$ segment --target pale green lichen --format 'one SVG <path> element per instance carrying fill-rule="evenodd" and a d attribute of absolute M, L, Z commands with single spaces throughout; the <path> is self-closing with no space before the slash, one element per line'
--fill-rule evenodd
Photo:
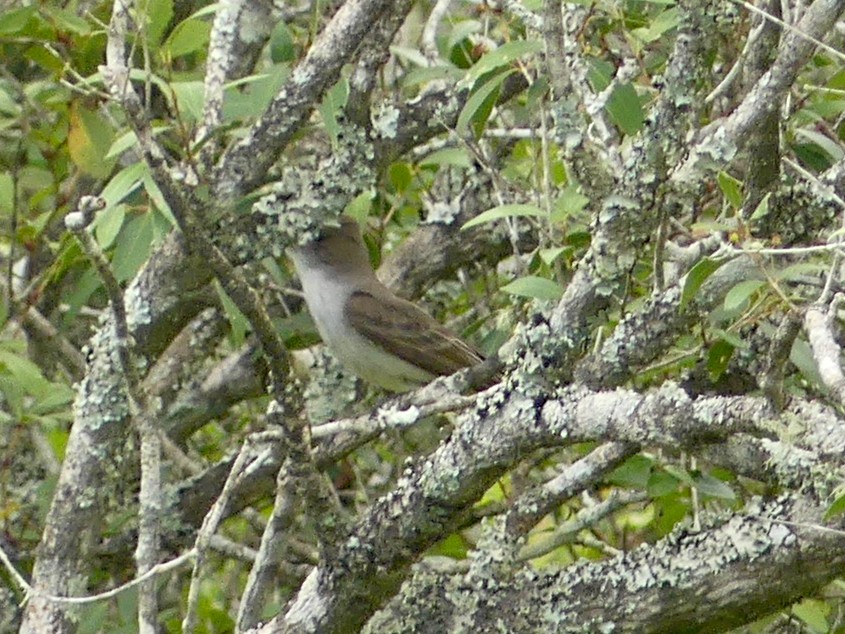
<path fill-rule="evenodd" d="M 400 428 L 407 427 L 420 420 L 420 410 L 414 405 L 404 409 L 397 407 L 393 407 L 379 410 L 378 418 L 382 426 L 388 428 Z"/>
<path fill-rule="evenodd" d="M 336 359 L 326 351 L 321 349 L 315 352 L 309 369 L 310 375 L 310 380 L 303 394 L 308 417 L 312 426 L 341 417 L 350 404 L 355 401 L 357 395 L 355 378 L 345 371 Z"/>
<path fill-rule="evenodd" d="M 372 120 L 374 131 L 383 138 L 392 139 L 397 136 L 397 129 L 400 112 L 392 103 L 387 102 L 382 104 L 373 112 Z"/>
<path fill-rule="evenodd" d="M 237 245 L 243 260 L 254 260 L 269 256 L 279 258 L 288 247 L 304 244 L 318 236 L 323 225 L 335 222 L 350 201 L 363 191 L 370 190 L 375 180 L 372 164 L 373 148 L 366 132 L 354 126 L 347 125 L 341 128 L 334 153 L 307 170 L 285 170 L 270 192 L 253 204 L 252 212 L 257 218 L 254 241 L 241 242 Z"/>

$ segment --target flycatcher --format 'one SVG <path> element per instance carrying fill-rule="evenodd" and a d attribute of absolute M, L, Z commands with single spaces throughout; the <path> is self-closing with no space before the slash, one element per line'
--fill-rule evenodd
<path fill-rule="evenodd" d="M 423 385 L 438 376 L 450 374 L 483 361 L 484 357 L 480 352 L 463 341 L 414 304 L 398 297 L 378 280 L 370 264 L 368 253 L 358 223 L 350 217 L 341 217 L 339 228 L 324 228 L 320 238 L 304 246 L 294 249 L 291 254 L 302 284 L 305 300 L 321 337 L 341 363 L 364 380 L 392 391 L 401 392 Z"/>

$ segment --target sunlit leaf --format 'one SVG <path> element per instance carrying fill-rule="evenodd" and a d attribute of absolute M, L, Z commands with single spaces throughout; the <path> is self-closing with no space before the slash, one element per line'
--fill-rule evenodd
<path fill-rule="evenodd" d="M 246 334 L 250 329 L 249 322 L 237 306 L 231 299 L 216 279 L 214 285 L 220 299 L 225 314 L 229 322 L 231 330 L 230 335 L 234 346 L 241 346 L 245 340 Z"/>
<path fill-rule="evenodd" d="M 771 192 L 768 192 L 760 201 L 755 209 L 750 216 L 749 220 L 753 222 L 761 219 L 768 215 L 769 211 L 769 201 L 771 196 Z"/>
<path fill-rule="evenodd" d="M 552 280 L 536 276 L 526 276 L 517 279 L 501 288 L 502 291 L 515 295 L 543 300 L 559 300 L 563 293 L 563 288 L 558 284 Z"/>
<path fill-rule="evenodd" d="M 245 77 L 227 84 L 224 96 L 224 120 L 228 121 L 242 119 L 248 119 L 260 115 L 271 101 L 290 74 L 290 65 L 282 63 L 269 67 L 266 72 Z"/>
<path fill-rule="evenodd" d="M 171 58 L 175 58 L 205 49 L 208 44 L 211 25 L 203 20 L 187 19 L 176 26 L 170 34 L 163 46 L 164 54 Z"/>
<path fill-rule="evenodd" d="M 702 284 L 719 268 L 724 264 L 725 260 L 713 260 L 708 258 L 704 258 L 697 263 L 687 274 L 684 281 L 679 308 L 682 311 L 695 297 Z"/>
<path fill-rule="evenodd" d="M 447 165 L 455 167 L 467 168 L 471 167 L 472 162 L 467 152 L 464 148 L 446 148 L 432 152 L 419 161 L 419 165 L 424 166 L 429 165 L 442 166 Z"/>
<path fill-rule="evenodd" d="M 843 150 L 838 141 L 831 138 L 813 129 L 801 128 L 795 131 L 797 137 L 802 137 L 820 148 L 834 161 L 840 160 L 843 156 Z"/>
<path fill-rule="evenodd" d="M 708 474 L 698 474 L 694 479 L 694 486 L 699 492 L 710 497 L 732 502 L 736 500 L 736 495 L 732 488 L 725 482 Z"/>
<path fill-rule="evenodd" d="M 122 201 L 140 187 L 143 177 L 147 172 L 147 168 L 144 162 L 140 161 L 127 166 L 122 169 L 112 177 L 103 189 L 100 195 L 106 202 L 107 206 L 112 206 Z"/>
<path fill-rule="evenodd" d="M 641 130 L 645 120 L 645 116 L 640 99 L 632 85 L 625 84 L 616 87 L 607 103 L 607 110 L 615 124 L 619 126 L 626 135 L 634 135 Z"/>
<path fill-rule="evenodd" d="M 108 249 L 113 243 L 117 236 L 126 216 L 126 207 L 122 204 L 118 204 L 103 210 L 98 215 L 95 230 L 95 236 L 102 249 Z"/>
<path fill-rule="evenodd" d="M 128 221 L 116 240 L 112 266 L 114 274 L 119 281 L 124 281 L 133 277 L 150 255 L 153 238 L 152 213 L 142 213 Z"/>
<path fill-rule="evenodd" d="M 43 395 L 49 393 L 51 389 L 51 383 L 43 375 L 39 367 L 34 363 L 25 357 L 14 353 L 6 349 L 0 349 L 0 363 L 12 376 L 28 394 L 35 396 Z"/>
<path fill-rule="evenodd" d="M 742 187 L 742 182 L 723 171 L 718 173 L 717 180 L 720 188 L 726 199 L 733 208 L 738 209 L 741 207 L 743 198 Z"/>
<path fill-rule="evenodd" d="M 547 215 L 545 211 L 535 205 L 525 204 L 505 204 L 486 210 L 464 224 L 461 229 L 467 229 L 482 224 L 496 220 L 512 217 L 544 217 Z"/>
<path fill-rule="evenodd" d="M 475 90 L 465 104 L 459 115 L 456 127 L 459 134 L 465 135 L 469 132 L 471 123 L 474 135 L 479 136 L 487 120 L 498 97 L 498 91 L 505 78 L 517 71 L 509 70 L 505 72 L 494 75 Z"/>
<path fill-rule="evenodd" d="M 555 247 L 542 249 L 539 252 L 540 257 L 547 266 L 551 265 L 564 253 L 571 249 L 568 247 Z"/>
<path fill-rule="evenodd" d="M 116 160 L 105 158 L 113 141 L 113 133 L 110 126 L 97 111 L 89 109 L 77 100 L 73 100 L 70 105 L 68 139 L 68 149 L 73 162 L 86 173 L 96 178 L 104 178 L 109 175 Z"/>
<path fill-rule="evenodd" d="M 759 280 L 746 280 L 735 285 L 726 295 L 724 301 L 724 309 L 729 313 L 739 310 L 743 310 L 751 296 L 766 283 Z"/>
<path fill-rule="evenodd" d="M 826 602 L 819 599 L 806 598 L 801 601 L 792 607 L 792 613 L 806 625 L 813 634 L 827 634 L 831 631 L 827 616 L 831 611 L 831 606 Z"/>
<path fill-rule="evenodd" d="M 649 496 L 653 498 L 661 497 L 678 491 L 679 485 L 679 480 L 671 474 L 663 470 L 659 470 L 652 473 L 649 478 L 646 489 Z"/>
<path fill-rule="evenodd" d="M 22 32 L 27 26 L 31 19 L 36 19 L 36 11 L 35 7 L 24 7 L 26 8 L 7 10 L 0 12 L 0 35 L 13 35 Z"/>
<path fill-rule="evenodd" d="M 14 206 L 14 181 L 11 174 L 7 172 L 2 172 L 0 175 L 0 215 L 7 216 L 12 213 Z"/>
<path fill-rule="evenodd" d="M 51 7 L 45 3 L 42 3 L 42 10 L 59 30 L 79 35 L 88 35 L 91 31 L 91 25 L 83 18 L 70 11 L 56 7 Z"/>
<path fill-rule="evenodd" d="M 295 41 L 290 29 L 284 21 L 279 21 L 271 34 L 270 43 L 270 50 L 271 58 L 274 63 L 293 62 L 296 58 L 296 52 Z"/>
<path fill-rule="evenodd" d="M 158 46 L 173 16 L 173 0 L 145 0 L 141 7 L 147 10 L 143 16 L 146 21 L 143 29 L 149 43 L 153 48 Z"/>
<path fill-rule="evenodd" d="M 186 81 L 182 82 L 174 82 L 168 85 L 175 99 L 179 115 L 183 120 L 190 121 L 195 121 L 201 119 L 204 101 L 204 83 L 201 81 Z"/>
<path fill-rule="evenodd" d="M 341 110 L 346 104 L 349 92 L 349 88 L 348 79 L 341 77 L 331 89 L 327 91 L 318 109 L 320 113 L 325 127 L 333 142 L 336 143 L 338 134 L 340 130 L 340 126 L 337 119 Z"/>
<path fill-rule="evenodd" d="M 506 43 L 494 50 L 485 54 L 467 72 L 466 79 L 469 83 L 477 80 L 485 74 L 499 67 L 509 64 L 524 55 L 539 52 L 543 50 L 543 43 L 539 40 L 516 40 Z"/>
<path fill-rule="evenodd" d="M 583 210 L 591 200 L 579 192 L 577 188 L 573 186 L 563 188 L 560 195 L 554 202 L 554 206 L 551 217 L 552 222 L 559 222 L 565 220 Z"/>

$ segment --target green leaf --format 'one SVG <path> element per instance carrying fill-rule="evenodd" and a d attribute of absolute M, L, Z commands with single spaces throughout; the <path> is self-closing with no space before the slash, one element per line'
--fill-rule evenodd
<path fill-rule="evenodd" d="M 663 470 L 652 473 L 648 480 L 646 490 L 649 496 L 653 498 L 659 498 L 677 492 L 679 487 L 679 481 L 676 477 L 669 473 Z"/>
<path fill-rule="evenodd" d="M 790 146 L 793 151 L 800 162 L 806 163 L 812 170 L 818 171 L 822 171 L 830 167 L 833 163 L 828 154 L 824 151 L 815 143 L 794 143 Z"/>
<path fill-rule="evenodd" d="M 42 9 L 52 20 L 57 29 L 77 35 L 88 35 L 91 31 L 91 27 L 86 20 L 67 10 L 47 6 L 43 4 Z"/>
<path fill-rule="evenodd" d="M 348 203 L 343 212 L 346 215 L 353 217 L 361 223 L 368 217 L 371 210 L 375 192 L 367 190 L 358 195 Z"/>
<path fill-rule="evenodd" d="M 792 611 L 794 615 L 804 622 L 813 634 L 827 634 L 832 631 L 828 622 L 827 616 L 830 612 L 831 608 L 826 602 L 819 599 L 813 599 L 807 598 L 792 607 Z"/>
<path fill-rule="evenodd" d="M 665 471 L 673 476 L 680 482 L 690 486 L 694 486 L 694 479 L 686 469 L 680 466 L 668 464 L 663 467 Z"/>
<path fill-rule="evenodd" d="M 207 5 L 202 7 L 201 7 L 189 16 L 191 18 L 199 18 L 209 16 L 214 16 L 219 8 L 219 3 L 211 3 Z"/>
<path fill-rule="evenodd" d="M 543 262 L 548 266 L 550 266 L 564 253 L 571 250 L 569 247 L 554 247 L 550 248 L 540 249 L 539 254 Z"/>
<path fill-rule="evenodd" d="M 424 85 L 439 80 L 447 80 L 451 83 L 462 79 L 464 75 L 464 71 L 452 65 L 443 64 L 429 67 L 417 67 L 413 68 L 402 77 L 402 86 L 405 88 L 412 88 L 420 85 Z"/>
<path fill-rule="evenodd" d="M 133 130 L 129 130 L 124 133 L 117 136 L 108 151 L 105 158 L 110 159 L 120 157 L 124 152 L 137 145 L 137 138 Z M 158 136 L 159 134 L 170 130 L 172 126 L 155 125 L 152 130 L 153 136 Z"/>
<path fill-rule="evenodd" d="M 388 173 L 390 180 L 395 192 L 400 193 L 404 193 L 411 185 L 413 181 L 413 174 L 409 165 L 404 162 L 398 161 L 390 165 L 388 169 Z"/>
<path fill-rule="evenodd" d="M 115 159 L 105 159 L 113 140 L 113 133 L 111 127 L 96 110 L 87 109 L 80 101 L 72 101 L 69 112 L 68 149 L 71 159 L 83 172 L 98 179 L 108 177 L 115 163 Z"/>
<path fill-rule="evenodd" d="M 106 202 L 107 207 L 112 206 L 122 201 L 138 189 L 142 181 L 142 178 L 147 171 L 146 165 L 143 160 L 129 165 L 115 174 L 104 187 L 100 195 Z"/>
<path fill-rule="evenodd" d="M 174 228 L 177 224 L 175 218 L 169 206 L 157 184 L 153 179 L 148 171 L 143 174 L 143 182 L 145 190 L 155 206 L 157 210 L 161 212 L 167 219 Z"/>
<path fill-rule="evenodd" d="M 659 39 L 669 31 L 677 27 L 679 20 L 679 16 L 677 8 L 673 7 L 662 12 L 655 17 L 647 28 L 640 28 L 632 29 L 631 33 L 644 44 L 648 44 Z M 669 4 L 668 1 L 663 0 L 658 4 Z"/>
<path fill-rule="evenodd" d="M 0 394 L 2 394 L 4 399 L 4 411 L 0 411 L 0 423 L 4 422 L 9 423 L 21 420 L 24 416 L 24 403 L 27 396 L 20 382 L 10 374 L 0 371 Z"/>
<path fill-rule="evenodd" d="M 2 172 L 0 175 L 0 216 L 5 217 L 11 215 L 14 207 L 14 192 L 15 190 L 13 178 L 11 174 L 7 172 Z"/>
<path fill-rule="evenodd" d="M 141 19 L 146 18 L 146 22 L 143 26 L 149 45 L 155 50 L 158 46 L 166 30 L 169 23 L 173 16 L 173 0 L 146 0 L 142 7 L 146 9 L 146 15 Z"/>
<path fill-rule="evenodd" d="M 66 62 L 58 55 L 54 48 L 52 51 L 41 47 L 30 47 L 24 52 L 24 57 L 28 59 L 49 72 L 57 75 L 62 74 L 65 70 L 65 66 Z"/>
<path fill-rule="evenodd" d="M 544 217 L 547 215 L 545 211 L 535 205 L 525 204 L 505 204 L 487 210 L 465 223 L 460 229 L 467 229 L 482 224 L 496 220 L 512 217 Z"/>
<path fill-rule="evenodd" d="M 651 477 L 654 462 L 648 457 L 638 454 L 629 458 L 623 463 L 609 474 L 607 478 L 609 483 L 624 487 L 635 489 L 645 490 Z"/>
<path fill-rule="evenodd" d="M 162 53 L 166 58 L 172 59 L 205 49 L 208 44 L 211 25 L 204 20 L 188 19 L 178 24 L 169 35 L 163 46 Z"/>
<path fill-rule="evenodd" d="M 116 242 L 114 257 L 112 261 L 113 272 L 118 281 L 122 282 L 133 277 L 150 255 L 153 238 L 153 219 L 151 213 L 143 213 L 131 219 L 120 233 Z"/>
<path fill-rule="evenodd" d="M 288 317 L 273 319 L 273 324 L 283 339 L 286 347 L 292 350 L 310 347 L 320 342 L 320 337 L 310 316 L 306 311 L 301 311 Z"/>
<path fill-rule="evenodd" d="M 607 111 L 613 121 L 626 135 L 633 136 L 641 130 L 645 120 L 645 116 L 640 99 L 634 88 L 631 84 L 624 84 L 616 87 L 607 103 Z"/>
<path fill-rule="evenodd" d="M 414 48 L 399 46 L 391 46 L 390 49 L 391 53 L 399 59 L 404 59 L 404 60 L 422 68 L 428 68 L 428 59 L 418 49 Z"/>
<path fill-rule="evenodd" d="M 533 53 L 539 52 L 543 50 L 543 43 L 539 40 L 516 40 L 504 44 L 496 49 L 482 56 L 469 70 L 466 75 L 466 81 L 471 83 L 476 81 L 485 74 L 499 67 L 509 64 L 523 55 Z"/>
<path fill-rule="evenodd" d="M 432 152 L 419 161 L 419 166 L 426 166 L 430 165 L 437 166 L 442 166 L 447 165 L 462 168 L 471 168 L 472 162 L 464 148 L 446 148 Z"/>
<path fill-rule="evenodd" d="M 736 334 L 719 328 L 712 328 L 711 331 L 713 338 L 717 338 L 726 342 L 736 349 L 747 350 L 750 348 L 749 344 Z"/>
<path fill-rule="evenodd" d="M 461 135 L 466 135 L 469 131 L 470 124 L 473 124 L 473 131 L 476 136 L 480 135 L 498 97 L 499 88 L 506 77 L 516 72 L 515 70 L 509 70 L 500 74 L 495 75 L 476 89 L 470 96 L 459 115 L 456 127 L 457 132 Z"/>
<path fill-rule="evenodd" d="M 829 520 L 841 515 L 845 512 L 845 489 L 844 491 L 841 486 L 836 490 L 837 496 L 825 512 L 824 519 Z"/>
<path fill-rule="evenodd" d="M 825 390 L 824 384 L 817 368 L 814 356 L 808 343 L 802 339 L 796 339 L 790 352 L 790 360 L 800 371 L 803 376 L 811 383 L 818 388 Z"/>
<path fill-rule="evenodd" d="M 840 160 L 843 156 L 843 150 L 839 146 L 838 141 L 832 139 L 827 136 L 812 129 L 802 128 L 796 129 L 796 137 L 802 137 L 811 143 L 817 146 L 822 150 L 834 161 Z"/>
<path fill-rule="evenodd" d="M 734 502 L 737 499 L 735 493 L 729 485 L 721 480 L 708 474 L 698 474 L 694 479 L 694 486 L 699 492 L 713 498 Z"/>
<path fill-rule="evenodd" d="M 738 209 L 741 207 L 743 198 L 742 187 L 742 182 L 723 171 L 719 171 L 717 178 L 718 184 L 725 198 L 734 209 Z"/>
<path fill-rule="evenodd" d="M 95 230 L 95 236 L 102 249 L 106 249 L 110 248 L 117 236 L 124 222 L 126 215 L 126 206 L 122 203 L 105 209 L 98 214 Z"/>
<path fill-rule="evenodd" d="M 679 522 L 687 518 L 690 510 L 690 506 L 687 493 L 677 493 L 675 494 L 669 494 L 656 499 L 654 504 L 655 508 L 655 514 L 654 527 L 658 536 L 663 536 L 671 532 Z"/>
<path fill-rule="evenodd" d="M 337 118 L 341 110 L 346 104 L 349 91 L 349 86 L 348 81 L 345 77 L 341 77 L 329 91 L 325 95 L 318 109 L 320 113 L 325 127 L 332 140 L 333 145 L 337 143 L 337 138 L 340 128 Z"/>
<path fill-rule="evenodd" d="M 448 557 L 454 560 L 461 560 L 465 559 L 469 550 L 469 546 L 460 533 L 453 533 L 437 543 L 428 550 L 425 556 L 439 556 Z"/>
<path fill-rule="evenodd" d="M 720 339 L 712 344 L 708 352 L 707 367 L 711 380 L 718 380 L 724 373 L 732 356 L 735 349 L 729 342 Z"/>
<path fill-rule="evenodd" d="M 517 279 L 501 288 L 501 290 L 514 295 L 543 300 L 550 300 L 555 301 L 560 299 L 563 294 L 563 288 L 555 282 L 549 279 L 536 276 L 526 276 Z"/>
<path fill-rule="evenodd" d="M 759 289 L 766 284 L 764 281 L 756 280 L 746 280 L 735 285 L 726 295 L 724 301 L 724 310 L 729 313 L 744 310 L 747 304 L 748 299 Z"/>
<path fill-rule="evenodd" d="M 104 602 L 84 604 L 80 608 L 78 634 L 97 634 L 111 628 L 107 620 L 108 612 L 111 607 Z"/>
<path fill-rule="evenodd" d="M 683 311 L 688 304 L 693 300 L 705 280 L 723 265 L 726 260 L 713 260 L 708 258 L 704 258 L 697 263 L 687 274 L 684 280 L 684 285 L 681 298 L 679 305 L 679 310 Z"/>
<path fill-rule="evenodd" d="M 173 82 L 168 85 L 170 91 L 175 100 L 179 115 L 181 119 L 191 122 L 199 120 L 202 115 L 204 100 L 204 85 L 202 81 L 185 81 L 183 82 Z"/>
<path fill-rule="evenodd" d="M 278 64 L 271 67 L 264 73 L 248 76 L 229 83 L 225 86 L 224 105 L 224 121 L 229 122 L 242 119 L 249 119 L 259 116 L 266 108 L 290 74 L 291 70 L 289 64 Z"/>
<path fill-rule="evenodd" d="M 481 33 L 484 29 L 484 25 L 478 20 L 463 20 L 453 24 L 451 29 L 448 34 L 448 38 L 446 42 L 446 49 L 450 50 L 471 35 L 477 33 Z"/>
<path fill-rule="evenodd" d="M 0 12 L 0 35 L 13 35 L 22 32 L 32 18 L 36 18 L 35 7 L 24 8 Z"/>
<path fill-rule="evenodd" d="M 778 280 L 789 280 L 789 281 L 806 279 L 806 275 L 815 276 L 828 269 L 827 263 L 819 262 L 801 262 L 785 267 L 784 269 L 777 271 L 774 277 Z"/>
<path fill-rule="evenodd" d="M 0 113 L 16 117 L 20 115 L 22 111 L 21 106 L 4 86 L 0 85 Z"/>
<path fill-rule="evenodd" d="M 40 369 L 36 364 L 24 357 L 6 349 L 0 349 L 0 362 L 25 392 L 33 396 L 43 396 L 50 393 L 52 385 L 43 375 Z"/>
<path fill-rule="evenodd" d="M 75 393 L 71 387 L 60 383 L 51 383 L 49 391 L 34 402 L 30 410 L 30 414 L 41 416 L 63 409 L 73 400 Z"/>
<path fill-rule="evenodd" d="M 753 222 L 761 219 L 768 215 L 769 211 L 769 200 L 771 195 L 771 191 L 763 197 L 751 215 L 749 220 Z"/>
<path fill-rule="evenodd" d="M 284 21 L 279 21 L 272 33 L 270 39 L 270 53 L 273 63 L 292 62 L 296 59 L 296 55 L 295 41 L 290 29 Z"/>
<path fill-rule="evenodd" d="M 555 200 L 551 217 L 552 222 L 560 222 L 576 214 L 584 209 L 590 201 L 588 197 L 579 192 L 577 188 L 573 186 L 569 186 L 564 188 L 559 197 Z"/>
<path fill-rule="evenodd" d="M 214 285 L 220 299 L 225 314 L 230 324 L 232 345 L 239 347 L 244 343 L 246 334 L 250 329 L 250 325 L 248 320 L 227 294 L 219 283 L 215 278 Z"/>
<path fill-rule="evenodd" d="M 69 291 L 65 293 L 63 298 L 67 308 L 62 316 L 62 322 L 65 327 L 69 327 L 73 325 L 75 319 L 92 294 L 101 286 L 101 282 L 95 270 L 92 268 L 86 270 L 73 285 Z"/>

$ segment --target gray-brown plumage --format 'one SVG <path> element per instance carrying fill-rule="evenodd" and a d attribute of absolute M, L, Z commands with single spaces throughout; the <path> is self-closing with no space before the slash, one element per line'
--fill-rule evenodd
<path fill-rule="evenodd" d="M 320 239 L 295 250 L 292 255 L 303 286 L 306 302 L 322 338 L 339 360 L 364 379 L 392 391 L 405 391 L 428 382 L 437 376 L 450 374 L 483 361 L 484 357 L 479 351 L 464 342 L 414 304 L 398 297 L 378 280 L 370 265 L 368 255 L 357 222 L 344 216 L 339 228 L 328 228 Z"/>

